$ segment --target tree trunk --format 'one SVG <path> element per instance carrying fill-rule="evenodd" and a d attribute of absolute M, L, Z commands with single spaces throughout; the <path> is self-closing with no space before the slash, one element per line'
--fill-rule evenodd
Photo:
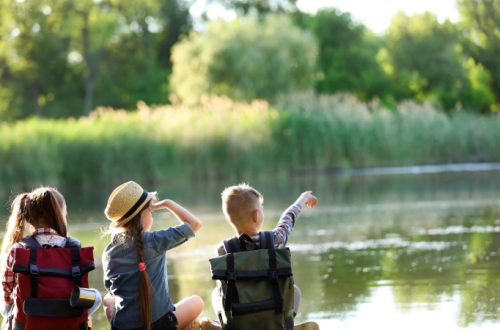
<path fill-rule="evenodd" d="M 90 42 L 89 19 L 89 12 L 82 12 L 83 26 L 81 32 L 82 37 L 83 53 L 84 60 L 86 64 L 87 68 L 87 72 L 85 84 L 85 92 L 83 114 L 87 116 L 89 115 L 93 107 L 94 90 L 95 80 L 97 72 L 96 67 L 95 60 L 91 50 Z"/>

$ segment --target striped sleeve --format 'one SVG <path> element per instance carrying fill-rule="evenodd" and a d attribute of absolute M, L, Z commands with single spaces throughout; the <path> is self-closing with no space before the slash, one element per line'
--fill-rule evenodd
<path fill-rule="evenodd" d="M 274 235 L 275 247 L 280 248 L 285 247 L 289 236 L 292 230 L 295 223 L 296 218 L 301 213 L 302 208 L 297 202 L 288 207 L 282 214 L 276 226 L 273 230 Z"/>

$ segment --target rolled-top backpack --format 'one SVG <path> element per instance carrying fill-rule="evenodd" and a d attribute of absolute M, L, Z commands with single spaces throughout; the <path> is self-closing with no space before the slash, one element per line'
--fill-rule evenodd
<path fill-rule="evenodd" d="M 268 330 L 283 329 L 293 329 L 293 316 L 294 283 L 292 274 L 290 249 L 286 248 L 275 249 L 273 236 L 272 232 L 260 232 L 260 248 L 256 250 L 247 250 L 244 235 L 223 241 L 227 254 L 209 260 L 211 265 L 212 278 L 217 281 L 217 288 L 224 310 L 219 313 L 218 317 L 223 329 L 239 330 L 254 329 L 264 329 Z"/>
<path fill-rule="evenodd" d="M 71 307 L 69 302 L 72 291 L 76 286 L 88 288 L 88 273 L 95 268 L 93 257 L 93 247 L 87 247 L 81 248 L 80 242 L 72 238 L 67 238 L 65 248 L 55 247 L 42 247 L 33 236 L 23 239 L 20 249 L 16 247 L 13 272 L 17 273 L 18 283 L 16 287 L 16 306 L 14 324 L 14 329 L 35 330 L 63 329 L 68 330 L 87 330 L 87 309 L 76 307 Z"/>

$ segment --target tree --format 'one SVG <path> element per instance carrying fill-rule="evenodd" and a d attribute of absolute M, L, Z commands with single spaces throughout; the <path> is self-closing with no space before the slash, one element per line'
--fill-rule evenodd
<path fill-rule="evenodd" d="M 44 115 L 55 116 L 66 115 L 74 105 L 73 101 L 80 88 L 77 73 L 68 66 L 67 55 L 70 48 L 70 40 L 64 33 L 62 24 L 65 11 L 60 1 L 26 1 L 22 2 L 3 0 L 0 3 L 0 96 L 0 117 L 13 119 L 30 115 Z M 55 99 L 60 101 L 57 105 Z"/>
<path fill-rule="evenodd" d="M 77 116 L 88 113 L 97 105 L 131 108 L 140 100 L 150 103 L 162 103 L 168 100 L 168 75 L 171 69 L 169 58 L 171 47 L 191 26 L 187 2 L 180 0 L 91 0 L 71 1 L 49 0 L 28 0 L 20 1 L 0 0 L 0 119 L 15 119 L 32 115 L 43 116 Z"/>
<path fill-rule="evenodd" d="M 468 42 L 465 47 L 467 52 L 491 74 L 491 87 L 498 103 L 500 100 L 500 63 L 499 59 L 500 49 L 500 1 L 494 0 L 458 0 L 458 5 L 464 30 L 468 37 Z"/>
<path fill-rule="evenodd" d="M 158 57 L 161 64 L 171 69 L 171 54 L 172 48 L 183 36 L 187 36 L 192 27 L 192 21 L 189 10 L 190 6 L 186 1 L 174 0 L 163 0 L 160 5 L 160 16 L 163 27 L 163 33 L 161 38 L 160 38 L 158 50 Z"/>
<path fill-rule="evenodd" d="M 435 15 L 427 12 L 421 15 L 408 16 L 402 13 L 397 14 L 392 21 L 385 39 L 385 46 L 379 54 L 379 59 L 383 68 L 392 81 L 392 89 L 396 99 L 415 98 L 419 100 L 432 100 L 449 110 L 453 109 L 459 102 L 466 88 L 467 80 L 463 57 L 458 46 L 460 41 L 460 36 L 455 26 L 448 21 L 440 24 Z"/>
<path fill-rule="evenodd" d="M 209 3 L 221 3 L 225 7 L 229 9 L 233 9 L 242 15 L 246 15 L 252 13 L 256 14 L 260 16 L 268 14 L 273 12 L 276 13 L 281 13 L 289 11 L 296 9 L 296 4 L 297 0 L 209 0 Z"/>
<path fill-rule="evenodd" d="M 461 100 L 464 107 L 468 109 L 477 110 L 484 112 L 489 112 L 494 109 L 492 106 L 495 102 L 495 96 L 491 88 L 491 75 L 480 63 L 476 63 L 473 58 L 468 58 L 465 64 L 465 68 L 467 76 L 465 89 Z"/>
<path fill-rule="evenodd" d="M 321 75 L 316 84 L 316 90 L 322 93 L 333 93 L 341 91 L 347 91 L 355 94 L 362 99 L 370 99 L 377 96 L 382 97 L 387 93 L 388 83 L 376 59 L 376 54 L 381 46 L 380 40 L 369 32 L 364 26 L 354 23 L 349 14 L 340 12 L 335 9 L 325 9 L 319 11 L 313 16 L 296 11 L 293 15 L 295 22 L 300 26 L 312 32 L 319 43 L 319 59 L 318 64 Z"/>
<path fill-rule="evenodd" d="M 281 93 L 310 89 L 313 85 L 317 52 L 317 46 L 313 36 L 295 26 L 285 17 L 269 15 L 260 22 L 254 18 L 244 18 L 232 22 L 216 21 L 210 23 L 206 31 L 199 33 L 194 33 L 174 47 L 173 56 L 173 70 L 171 80 L 172 91 L 181 99 L 187 101 L 197 101 L 205 94 L 225 95 L 238 100 L 251 100 L 257 98 L 272 100 Z"/>

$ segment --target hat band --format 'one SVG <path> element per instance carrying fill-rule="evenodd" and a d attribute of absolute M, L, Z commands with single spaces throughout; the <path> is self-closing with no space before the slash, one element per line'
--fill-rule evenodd
<path fill-rule="evenodd" d="M 118 223 L 125 220 L 126 219 L 132 215 L 137 209 L 137 208 L 141 206 L 141 205 L 146 199 L 148 195 L 148 193 L 147 192 L 143 190 L 143 192 L 141 196 L 138 201 L 134 204 L 128 212 L 117 221 Z"/>

